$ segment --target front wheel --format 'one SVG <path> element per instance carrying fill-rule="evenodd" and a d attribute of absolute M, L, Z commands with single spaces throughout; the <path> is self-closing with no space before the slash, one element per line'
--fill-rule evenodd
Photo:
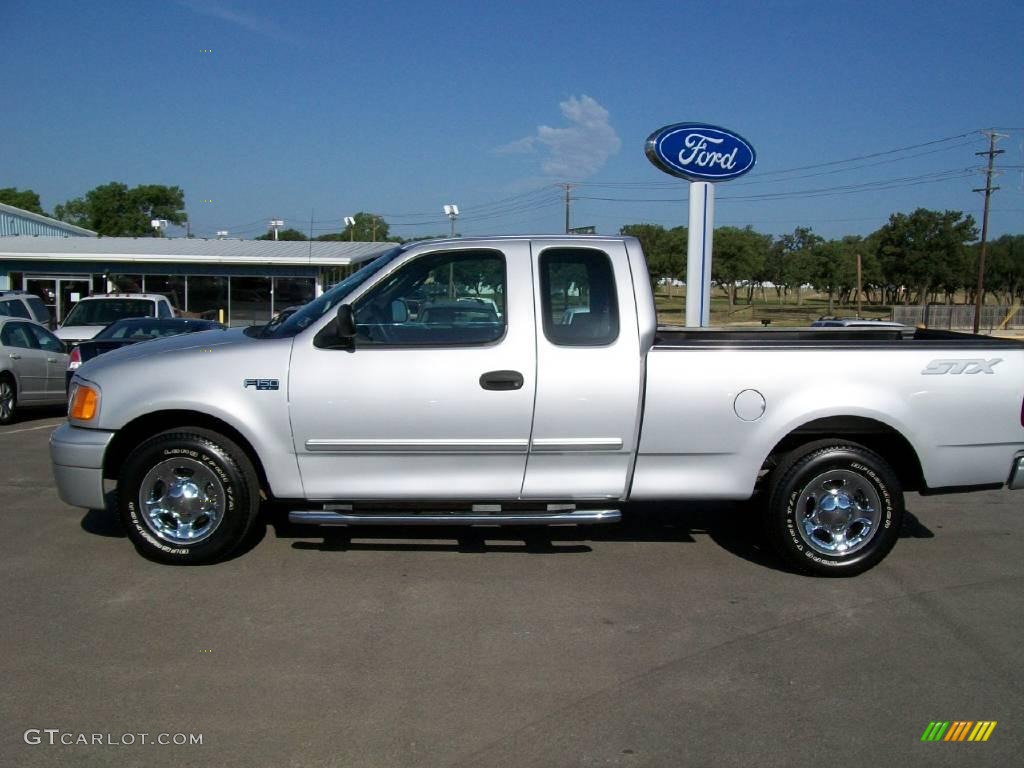
<path fill-rule="evenodd" d="M 222 435 L 194 428 L 162 432 L 141 444 L 125 462 L 118 481 L 118 510 L 129 536 L 140 553 L 150 559 L 173 564 L 195 564 L 215 561 L 229 555 L 245 537 L 259 510 L 259 484 L 252 464 L 243 450 Z"/>
<path fill-rule="evenodd" d="M 768 496 L 767 521 L 768 535 L 778 552 L 791 564 L 808 573 L 827 576 L 853 576 L 870 569 L 884 558 L 894 546 L 899 533 L 904 509 L 903 494 L 894 471 L 881 457 L 863 446 L 849 441 L 827 440 L 806 445 L 789 454 L 772 474 Z"/>
<path fill-rule="evenodd" d="M 14 423 L 16 416 L 17 396 L 15 384 L 12 378 L 8 375 L 0 376 L 0 424 L 4 425 Z"/>

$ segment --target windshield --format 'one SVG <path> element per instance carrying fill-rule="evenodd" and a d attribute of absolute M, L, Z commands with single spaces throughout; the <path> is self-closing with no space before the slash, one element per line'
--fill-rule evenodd
<path fill-rule="evenodd" d="M 140 317 L 149 317 L 155 315 L 155 304 L 152 300 L 138 299 L 109 298 L 84 300 L 75 305 L 64 322 L 63 326 L 79 326 L 98 325 L 105 326 L 123 318 Z"/>
<path fill-rule="evenodd" d="M 391 261 L 402 252 L 402 247 L 397 247 L 382 254 L 362 267 L 344 280 L 311 302 L 303 306 L 282 320 L 265 325 L 258 334 L 261 338 L 282 338 L 294 336 L 334 308 L 349 294 L 382 267 Z"/>

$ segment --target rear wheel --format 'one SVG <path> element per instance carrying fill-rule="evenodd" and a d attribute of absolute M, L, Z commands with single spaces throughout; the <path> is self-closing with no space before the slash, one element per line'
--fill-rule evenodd
<path fill-rule="evenodd" d="M 849 441 L 827 440 L 806 445 L 786 456 L 772 474 L 768 496 L 767 523 L 768 535 L 776 549 L 790 564 L 808 573 L 829 576 L 852 576 L 866 571 L 882 560 L 894 546 L 900 529 L 904 508 L 902 491 L 894 471 L 881 457 L 863 446 Z"/>
<path fill-rule="evenodd" d="M 0 377 L 0 424 L 8 424 L 13 423 L 16 417 L 17 396 L 15 382 L 11 376 L 5 374 Z"/>
<path fill-rule="evenodd" d="M 200 429 L 187 428 L 161 433 L 141 444 L 125 462 L 118 483 L 118 510 L 129 536 L 142 555 L 164 563 L 191 564 L 211 562 L 228 556 L 245 537 L 259 510 L 259 483 L 251 462 L 243 450 L 222 435 Z"/>

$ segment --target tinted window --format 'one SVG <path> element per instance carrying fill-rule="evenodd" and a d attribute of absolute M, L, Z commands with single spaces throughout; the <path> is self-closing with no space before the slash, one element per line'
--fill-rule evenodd
<path fill-rule="evenodd" d="M 50 319 L 50 315 L 48 310 L 42 301 L 37 296 L 31 296 L 26 298 L 26 300 L 32 312 L 37 320 L 42 323 L 49 323 Z"/>
<path fill-rule="evenodd" d="M 565 248 L 545 250 L 539 260 L 544 334 L 552 343 L 565 346 L 598 346 L 612 343 L 618 336 L 619 322 L 614 275 L 610 259 L 604 252 L 592 249 Z"/>
<path fill-rule="evenodd" d="M 171 318 L 173 314 L 170 307 L 168 303 L 159 300 L 158 305 L 158 316 L 161 318 Z"/>
<path fill-rule="evenodd" d="M 2 332 L 0 332 L 0 341 L 6 346 L 19 348 L 34 349 L 40 348 L 35 336 L 31 332 L 29 324 L 23 323 L 12 323 L 8 322 L 4 327 Z"/>
<path fill-rule="evenodd" d="M 40 326 L 34 325 L 28 327 L 35 337 L 40 348 L 49 352 L 57 352 L 64 353 L 65 349 L 64 344 L 54 335 L 47 330 Z"/>
<path fill-rule="evenodd" d="M 20 299 L 15 298 L 10 300 L 0 301 L 0 316 L 9 316 L 28 319 L 31 319 L 30 315 L 26 306 Z"/>
<path fill-rule="evenodd" d="M 83 300 L 76 304 L 65 320 L 64 325 L 70 326 L 81 325 L 107 325 L 120 319 L 131 317 L 148 317 L 154 315 L 155 309 L 153 301 L 144 299 L 124 299 L 112 298 Z"/>
<path fill-rule="evenodd" d="M 499 340 L 505 333 L 506 272 L 504 255 L 495 251 L 456 251 L 424 255 L 409 262 L 384 279 L 354 305 L 357 330 L 357 343 L 403 346 L 438 346 L 484 344 Z"/>

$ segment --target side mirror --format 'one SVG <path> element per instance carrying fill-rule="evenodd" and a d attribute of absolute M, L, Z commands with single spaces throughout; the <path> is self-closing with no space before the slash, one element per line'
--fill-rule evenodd
<path fill-rule="evenodd" d="M 342 304 L 338 307 L 337 314 L 337 335 L 342 339 L 353 339 L 356 335 L 356 328 L 354 314 L 351 305 L 347 304 Z"/>

